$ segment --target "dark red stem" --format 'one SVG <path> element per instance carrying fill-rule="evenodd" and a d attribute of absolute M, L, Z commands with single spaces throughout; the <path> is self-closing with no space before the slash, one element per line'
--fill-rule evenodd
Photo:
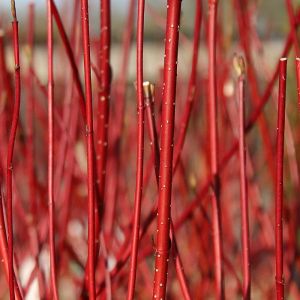
<path fill-rule="evenodd" d="M 250 264 L 250 250 L 249 227 L 248 204 L 247 177 L 246 166 L 246 155 L 245 132 L 245 65 L 242 57 L 239 58 L 240 69 L 240 73 L 238 80 L 238 88 L 239 118 L 239 153 L 240 175 L 240 189 L 241 217 L 242 229 L 241 227 L 242 236 L 243 270 L 243 299 L 249 300 L 250 298 L 251 279 Z"/>
<path fill-rule="evenodd" d="M 134 294 L 136 277 L 139 242 L 140 224 L 141 206 L 143 187 L 143 172 L 144 150 L 144 104 L 143 81 L 143 49 L 144 27 L 144 18 L 145 0 L 138 0 L 137 36 L 137 64 L 136 68 L 137 74 L 137 111 L 138 119 L 137 142 L 137 160 L 136 183 L 135 191 L 134 210 L 133 229 L 132 240 L 131 255 L 129 279 L 127 299 L 130 300 L 134 298 Z"/>
<path fill-rule="evenodd" d="M 50 258 L 50 277 L 52 297 L 56 300 L 58 299 L 56 280 L 57 280 L 56 275 L 55 250 L 55 219 L 54 221 L 55 210 L 53 182 L 54 176 L 54 116 L 53 112 L 54 102 L 54 89 L 53 66 L 53 29 L 52 12 L 52 8 L 50 0 L 47 0 L 47 35 L 48 57 L 48 196 L 49 218 L 49 236 Z"/>
<path fill-rule="evenodd" d="M 19 44 L 18 23 L 17 19 L 15 6 L 15 2 L 12 0 L 11 2 L 13 21 L 12 20 L 13 40 L 14 55 L 15 73 L 15 100 L 13 108 L 12 124 L 10 129 L 7 152 L 7 182 L 6 180 L 7 188 L 7 221 L 8 243 L 8 264 L 10 299 L 13 300 L 15 299 L 14 279 L 14 262 L 13 258 L 14 254 L 13 247 L 13 214 L 12 210 L 13 192 L 12 182 L 13 172 L 13 158 L 15 141 L 19 118 L 20 107 L 21 89 L 20 67 L 19 48 Z"/>
<path fill-rule="evenodd" d="M 284 289 L 283 266 L 283 182 L 283 173 L 284 151 L 284 140 L 285 118 L 286 92 L 287 61 L 286 57 L 280 60 L 279 81 L 278 106 L 277 133 L 276 156 L 276 190 L 275 213 L 275 240 L 276 262 L 276 290 L 277 300 L 284 300 Z"/>
<path fill-rule="evenodd" d="M 208 38 L 209 67 L 208 72 L 208 99 L 209 121 L 210 156 L 211 171 L 211 175 L 213 179 L 213 184 L 211 197 L 212 205 L 212 215 L 213 237 L 215 261 L 215 273 L 216 295 L 217 299 L 224 299 L 224 286 L 222 260 L 221 222 L 220 199 L 219 165 L 218 149 L 217 106 L 217 95 L 216 50 L 216 41 L 217 11 L 218 1 L 214 0 L 209 0 Z"/>
<path fill-rule="evenodd" d="M 87 147 L 87 168 L 88 202 L 88 287 L 90 299 L 95 300 L 95 220 L 94 216 L 95 212 L 95 185 L 94 151 L 93 124 L 93 113 L 92 96 L 91 73 L 90 48 L 89 23 L 88 0 L 81 0 L 81 19 L 83 44 L 84 64 L 85 91 L 86 95 L 86 125 Z"/>
<path fill-rule="evenodd" d="M 153 287 L 153 299 L 165 299 L 166 295 L 166 291 L 170 242 L 169 234 L 170 230 L 171 210 L 172 176 L 173 152 L 174 126 L 176 90 L 177 62 L 180 18 L 181 6 L 181 0 L 168 0 L 167 5 L 167 18 L 166 31 L 165 50 L 164 73 L 164 85 L 162 111 L 161 128 L 161 143 L 159 181 L 159 193 L 157 219 L 157 238 L 155 264 L 155 273 Z"/>
<path fill-rule="evenodd" d="M 111 78 L 110 57 L 111 39 L 111 33 L 110 0 L 101 1 L 100 12 L 101 25 L 100 28 L 101 31 L 100 36 L 100 54 L 99 59 L 100 69 L 100 73 L 99 77 L 100 81 L 100 91 L 98 95 L 98 105 L 97 128 L 97 144 L 96 148 L 97 154 L 97 165 L 98 179 L 97 183 L 99 191 L 100 200 L 104 202 L 104 197 L 106 178 L 106 170 L 108 142 L 109 105 L 110 100 Z"/>

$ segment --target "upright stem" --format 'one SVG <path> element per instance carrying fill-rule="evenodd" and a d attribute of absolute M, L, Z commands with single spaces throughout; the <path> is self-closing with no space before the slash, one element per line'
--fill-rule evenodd
<path fill-rule="evenodd" d="M 134 209 L 133 232 L 133 236 L 131 252 L 131 260 L 130 267 L 128 291 L 127 298 L 129 300 L 134 298 L 135 283 L 136 277 L 137 261 L 139 241 L 140 223 L 141 206 L 143 182 L 143 171 L 144 149 L 144 104 L 143 81 L 143 47 L 144 25 L 144 12 L 145 0 L 138 0 L 137 36 L 137 107 L 138 121 L 137 144 L 137 163 L 136 180 Z"/>
<path fill-rule="evenodd" d="M 251 52 L 250 33 L 249 31 L 250 25 L 249 15 L 247 11 L 247 5 L 248 0 L 234 0 L 234 3 L 236 11 L 241 44 L 245 53 L 245 55 L 248 67 L 247 70 L 248 79 L 250 89 L 251 97 L 255 106 L 259 106 L 260 93 L 259 88 L 259 82 L 258 82 L 254 67 L 254 63 Z M 273 164 L 272 157 L 274 156 L 273 151 L 272 143 L 269 132 L 266 119 L 263 111 L 261 115 L 258 119 L 258 124 L 261 135 L 267 162 L 269 168 L 270 174 L 275 186 L 276 176 L 276 171 Z"/>
<path fill-rule="evenodd" d="M 100 29 L 101 30 L 100 37 L 100 55 L 99 59 L 100 69 L 100 91 L 98 95 L 98 107 L 97 130 L 97 167 L 98 177 L 97 183 L 99 191 L 100 200 L 104 201 L 105 186 L 106 180 L 106 166 L 107 160 L 108 138 L 109 107 L 111 80 L 110 57 L 111 36 L 110 5 L 110 0 L 101 0 L 100 13 L 101 24 Z"/>
<path fill-rule="evenodd" d="M 96 182 L 99 195 L 97 198 L 96 210 L 97 212 L 95 216 L 96 220 L 95 228 L 96 236 L 98 237 L 101 230 L 102 222 L 106 182 L 106 170 L 108 151 L 108 136 L 109 114 L 111 83 L 111 75 L 110 60 L 111 38 L 111 25 L 110 4 L 110 0 L 100 0 L 100 18 L 101 22 L 100 27 L 100 52 L 99 57 L 100 77 L 99 75 L 100 83 L 100 91 L 98 94 L 97 129 L 96 136 L 97 134 L 96 152 L 97 174 L 97 178 Z M 97 239 L 95 252 L 97 261 L 100 244 Z"/>
<path fill-rule="evenodd" d="M 94 150 L 93 127 L 93 116 L 92 97 L 91 74 L 90 48 L 89 27 L 89 23 L 88 0 L 81 0 L 81 12 L 82 30 L 83 40 L 84 62 L 85 87 L 86 99 L 86 125 L 87 147 L 87 169 L 88 191 L 88 287 L 90 299 L 95 300 L 95 220 L 94 216 L 95 200 L 95 192 L 94 185 L 95 181 L 94 162 Z"/>
<path fill-rule="evenodd" d="M 19 48 L 18 24 L 15 5 L 15 1 L 11 0 L 11 10 L 13 19 L 12 23 L 13 37 L 14 59 L 15 67 L 15 102 L 13 108 L 12 124 L 10 129 L 7 153 L 7 216 L 8 242 L 8 261 L 9 281 L 10 299 L 15 300 L 14 278 L 13 259 L 13 232 L 12 191 L 12 183 L 13 161 L 13 157 L 16 134 L 19 118 L 20 104 L 21 88 Z"/>
<path fill-rule="evenodd" d="M 47 2 L 47 35 L 48 57 L 48 195 L 49 217 L 49 236 L 50 258 L 50 276 L 52 296 L 55 300 L 59 299 L 58 298 L 56 282 L 56 275 L 55 252 L 55 230 L 54 219 L 55 209 L 53 184 L 54 174 L 54 116 L 53 112 L 54 100 L 54 91 L 53 68 L 53 33 L 52 10 L 51 1 L 49 0 Z"/>
<path fill-rule="evenodd" d="M 201 0 L 196 0 L 195 11 L 194 31 L 193 46 L 193 51 L 191 65 L 191 69 L 189 77 L 189 82 L 187 95 L 186 102 L 183 115 L 180 121 L 180 127 L 179 132 L 178 139 L 175 146 L 174 153 L 173 174 L 177 168 L 177 165 L 180 160 L 181 154 L 183 148 L 188 127 L 193 106 L 195 101 L 195 97 L 197 76 L 197 71 L 199 50 L 200 38 L 202 18 L 202 5 Z"/>
<path fill-rule="evenodd" d="M 144 95 L 146 111 L 147 121 L 147 125 L 149 133 L 150 142 L 155 172 L 155 176 L 158 190 L 159 188 L 159 164 L 160 164 L 158 136 L 155 124 L 154 109 L 153 105 L 154 101 L 153 100 L 154 86 L 148 82 L 144 82 Z M 177 276 L 182 292 L 184 299 L 186 300 L 191 298 L 186 278 L 182 264 L 182 261 L 178 249 L 173 222 L 171 217 L 170 236 L 173 247 L 174 260 Z M 174 162 L 173 164 L 173 176 L 174 174 Z"/>
<path fill-rule="evenodd" d="M 115 94 L 116 92 L 115 123 L 112 129 L 113 141 L 111 146 L 116 152 L 111 169 L 115 178 L 113 182 L 111 201 L 106 201 L 105 214 L 105 227 L 104 229 L 106 238 L 111 239 L 114 222 L 114 217 L 119 190 L 119 189 L 121 158 L 120 151 L 121 140 L 124 122 L 125 100 L 126 96 L 127 78 L 128 69 L 130 58 L 130 51 L 133 32 L 134 20 L 134 16 L 136 0 L 130 0 L 129 3 L 127 20 L 123 30 L 122 45 L 122 54 L 120 70 L 116 80 L 116 87 Z M 107 244 L 107 245 L 109 249 L 109 244 Z"/>
<path fill-rule="evenodd" d="M 279 83 L 278 106 L 277 133 L 276 156 L 276 191 L 275 214 L 275 218 L 276 222 L 275 227 L 275 240 L 276 262 L 276 290 L 277 300 L 284 300 L 284 289 L 283 266 L 283 199 L 283 169 L 284 147 L 284 139 L 285 117 L 286 88 L 287 64 L 287 58 L 281 58 L 280 61 Z"/>
<path fill-rule="evenodd" d="M 177 67 L 178 45 L 180 17 L 181 5 L 181 0 L 168 0 L 167 5 L 167 18 L 166 31 L 165 50 L 164 73 L 164 86 L 162 111 L 161 130 L 161 141 L 159 189 L 159 193 L 157 219 L 157 236 L 155 264 L 155 272 L 153 290 L 153 299 L 165 299 L 166 292 L 168 265 L 170 246 L 170 241 L 169 234 L 170 230 L 171 208 L 172 178 L 173 148 L 175 113 L 176 85 Z"/>
<path fill-rule="evenodd" d="M 28 36 L 27 40 L 28 46 L 29 55 L 28 53 L 29 65 L 29 70 L 27 76 L 28 85 L 27 90 L 26 117 L 27 125 L 27 146 L 26 150 L 27 160 L 28 182 L 29 190 L 29 200 L 31 212 L 31 216 L 35 225 L 36 217 L 36 207 L 35 194 L 36 190 L 35 181 L 34 158 L 34 115 L 34 83 L 33 79 L 31 75 L 31 70 L 33 70 L 33 63 L 34 29 L 34 19 L 35 15 L 34 10 L 34 4 L 30 2 L 28 18 L 29 22 Z"/>
<path fill-rule="evenodd" d="M 240 74 L 238 80 L 238 92 L 239 114 L 239 152 L 240 174 L 240 194 L 241 208 L 242 230 L 242 242 L 243 264 L 243 299 L 249 300 L 250 298 L 251 279 L 250 264 L 250 253 L 249 230 L 248 201 L 247 181 L 246 166 L 246 155 L 245 132 L 245 109 L 244 105 L 245 101 L 245 64 L 243 58 L 239 56 L 238 61 L 238 65 Z"/>
<path fill-rule="evenodd" d="M 224 288 L 223 275 L 222 258 L 221 225 L 220 198 L 220 191 L 219 164 L 218 146 L 217 109 L 217 94 L 216 61 L 216 34 L 217 10 L 218 0 L 209 0 L 208 38 L 209 63 L 208 86 L 208 93 L 209 125 L 210 153 L 211 174 L 213 179 L 213 185 L 211 198 L 212 202 L 212 211 L 213 217 L 212 221 L 213 225 L 213 237 L 215 261 L 215 275 L 216 293 L 217 299 L 224 299 Z"/>

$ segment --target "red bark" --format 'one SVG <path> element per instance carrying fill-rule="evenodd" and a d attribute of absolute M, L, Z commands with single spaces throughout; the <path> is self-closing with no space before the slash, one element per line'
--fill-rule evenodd
<path fill-rule="evenodd" d="M 169 0 L 167 3 L 167 17 L 165 47 L 164 76 L 164 85 L 162 111 L 161 128 L 161 143 L 159 181 L 159 195 L 157 217 L 157 237 L 155 263 L 155 274 L 153 288 L 153 299 L 165 299 L 166 295 L 166 291 L 170 242 L 169 233 L 170 229 L 171 209 L 172 178 L 174 125 L 175 121 L 174 118 L 175 110 L 176 88 L 177 65 L 178 45 L 181 3 L 181 0 Z"/>
<path fill-rule="evenodd" d="M 279 82 L 278 105 L 277 131 L 276 158 L 276 168 L 277 172 L 276 181 L 276 190 L 275 213 L 275 240 L 276 262 L 276 288 L 277 300 L 284 300 L 284 289 L 283 266 L 283 187 L 284 181 L 283 172 L 284 150 L 284 140 L 285 118 L 286 92 L 287 59 L 283 57 L 280 61 Z"/>

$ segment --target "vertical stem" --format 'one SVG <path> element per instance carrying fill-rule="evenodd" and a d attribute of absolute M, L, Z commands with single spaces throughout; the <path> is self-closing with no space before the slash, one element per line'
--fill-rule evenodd
<path fill-rule="evenodd" d="M 28 48 L 29 70 L 27 76 L 28 85 L 27 90 L 26 117 L 27 125 L 27 146 L 26 150 L 27 160 L 28 182 L 29 190 L 29 198 L 31 213 L 33 219 L 33 223 L 35 224 L 36 216 L 36 207 L 35 194 L 36 190 L 35 183 L 34 158 L 34 140 L 33 133 L 34 115 L 33 117 L 34 109 L 34 84 L 33 79 L 31 75 L 31 70 L 33 70 L 33 55 L 34 33 L 34 19 L 35 15 L 34 10 L 34 4 L 30 3 L 29 7 L 29 11 L 28 18 L 29 23 L 27 43 L 28 43 Z"/>
<path fill-rule="evenodd" d="M 101 32 L 100 37 L 100 79 L 101 83 L 99 97 L 100 95 L 99 104 L 98 102 L 99 109 L 98 107 L 99 114 L 97 131 L 99 139 L 97 143 L 98 147 L 98 152 L 100 156 L 97 165 L 98 165 L 100 184 L 99 182 L 100 197 L 104 198 L 105 180 L 106 175 L 105 168 L 106 170 L 107 148 L 107 140 L 108 126 L 109 108 L 110 90 L 111 80 L 110 57 L 111 36 L 110 5 L 110 0 L 102 0 L 101 3 L 100 14 L 101 24 L 100 28 Z"/>
<path fill-rule="evenodd" d="M 158 135 L 155 124 L 154 107 L 154 85 L 147 81 L 143 83 L 144 91 L 144 97 L 146 113 L 147 127 L 149 135 L 152 157 L 155 173 L 156 182 L 158 188 L 159 182 L 159 166 L 160 162 L 159 155 L 159 144 Z"/>
<path fill-rule="evenodd" d="M 86 116 L 87 154 L 88 200 L 88 287 L 90 299 L 95 300 L 95 229 L 94 206 L 95 192 L 94 185 L 95 181 L 94 166 L 94 150 L 93 127 L 93 116 L 92 97 L 91 74 L 90 48 L 89 27 L 89 23 L 88 0 L 81 0 L 81 12 L 82 30 L 83 40 L 84 62 L 85 87 L 86 99 Z"/>
<path fill-rule="evenodd" d="M 258 107 L 259 103 L 260 96 L 259 85 L 255 71 L 254 64 L 251 53 L 251 48 L 249 28 L 250 28 L 249 14 L 247 11 L 247 1 L 243 0 L 235 0 L 234 3 L 237 16 L 238 25 L 241 44 L 245 53 L 248 69 L 247 67 L 247 72 L 250 90 L 254 105 Z M 274 157 L 272 143 L 267 125 L 267 121 L 265 117 L 264 112 L 258 117 L 258 124 L 262 139 L 264 147 L 263 147 L 271 177 L 274 183 L 274 189 L 275 191 L 276 173 L 272 158 Z"/>
<path fill-rule="evenodd" d="M 49 236 L 50 258 L 50 277 L 52 297 L 56 300 L 58 299 L 56 280 L 55 250 L 55 230 L 54 219 L 55 209 L 53 185 L 54 165 L 54 116 L 53 112 L 54 100 L 54 92 L 53 69 L 53 31 L 52 12 L 52 8 L 50 0 L 47 0 L 47 35 L 48 57 L 48 195 L 49 217 Z"/>
<path fill-rule="evenodd" d="M 276 262 L 276 288 L 277 300 L 284 300 L 284 289 L 283 266 L 283 212 L 282 214 L 283 206 L 283 169 L 284 147 L 284 139 L 285 117 L 286 88 L 287 58 L 281 58 L 280 61 L 279 83 L 278 106 L 277 133 L 276 156 L 276 191 L 275 214 L 275 218 L 276 222 L 275 227 L 275 240 Z"/>
<path fill-rule="evenodd" d="M 12 183 L 13 161 L 13 157 L 16 134 L 19 119 L 21 87 L 20 76 L 19 44 L 18 28 L 18 24 L 15 5 L 15 1 L 11 0 L 11 10 L 13 19 L 12 23 L 13 37 L 14 59 L 15 67 L 15 101 L 13 109 L 12 123 L 10 131 L 7 152 L 7 217 L 8 241 L 8 261 L 9 281 L 10 299 L 13 300 L 15 299 L 14 279 L 13 256 L 13 228 L 12 195 Z"/>
<path fill-rule="evenodd" d="M 153 290 L 153 299 L 165 299 L 166 295 L 166 290 L 170 242 L 169 234 L 170 230 L 171 208 L 172 176 L 173 152 L 174 127 L 176 88 L 177 64 L 179 31 L 181 4 L 181 0 L 168 0 L 167 5 L 167 18 L 166 31 L 165 50 L 164 73 L 164 87 L 162 111 L 161 130 L 161 140 L 159 192 L 157 219 L 157 239 L 155 263 L 155 272 Z"/>
<path fill-rule="evenodd" d="M 138 121 L 137 144 L 137 162 L 136 181 L 135 194 L 134 209 L 133 232 L 133 236 L 131 252 L 131 257 L 129 279 L 128 291 L 127 298 L 129 300 L 134 298 L 135 283 L 136 277 L 137 261 L 139 241 L 140 223 L 141 206 L 143 182 L 143 171 L 144 149 L 144 104 L 143 81 L 143 47 L 144 25 L 144 12 L 145 0 L 138 0 L 138 7 L 137 30 L 137 67 L 136 71 L 137 73 L 137 107 Z"/>
<path fill-rule="evenodd" d="M 212 203 L 212 212 L 213 216 L 212 220 L 213 226 L 213 237 L 215 261 L 215 275 L 216 293 L 217 299 L 224 299 L 224 293 L 223 271 L 222 262 L 221 220 L 220 203 L 220 180 L 218 172 L 219 172 L 218 141 L 217 114 L 217 89 L 216 66 L 216 34 L 217 10 L 218 0 L 209 0 L 208 38 L 209 59 L 208 90 L 209 125 L 210 153 L 211 174 L 213 178 L 213 188 L 211 197 Z"/>
<path fill-rule="evenodd" d="M 119 189 L 120 173 L 121 157 L 120 152 L 121 138 L 123 129 L 125 105 L 126 90 L 127 82 L 126 78 L 128 70 L 130 55 L 131 42 L 133 33 L 134 19 L 135 6 L 136 0 L 130 0 L 129 3 L 127 20 L 123 30 L 122 45 L 123 52 L 122 54 L 120 71 L 117 77 L 116 82 L 116 98 L 115 103 L 117 103 L 115 110 L 115 124 L 112 131 L 113 137 L 112 147 L 116 153 L 111 169 L 111 172 L 113 172 L 114 180 L 112 186 L 113 186 L 112 191 L 113 189 L 111 200 L 106 202 L 105 217 L 105 227 L 104 229 L 105 233 L 105 237 L 111 239 L 112 231 L 114 223 L 114 217 L 116 205 L 116 201 L 118 197 Z M 109 244 L 107 244 L 107 245 L 109 249 Z"/>
<path fill-rule="evenodd" d="M 241 208 L 242 230 L 242 236 L 243 270 L 243 299 L 250 300 L 251 277 L 250 266 L 250 253 L 249 230 L 248 201 L 247 181 L 246 166 L 246 155 L 245 132 L 245 105 L 244 107 L 245 99 L 245 64 L 243 58 L 239 56 L 238 60 L 238 64 L 240 74 L 238 80 L 238 92 L 239 114 L 239 152 L 240 174 L 240 194 Z"/>
<path fill-rule="evenodd" d="M 108 148 L 108 135 L 109 113 L 109 108 L 111 84 L 110 52 L 111 42 L 111 27 L 110 4 L 110 0 L 100 0 L 100 18 L 101 22 L 100 27 L 100 53 L 99 57 L 100 71 L 100 91 L 98 94 L 98 105 L 97 128 L 96 158 L 97 162 L 97 183 L 99 194 L 99 200 L 102 203 L 97 203 L 98 216 L 96 214 L 96 236 L 98 236 L 101 229 L 101 225 L 103 213 L 103 206 L 105 194 L 106 178 L 106 171 Z M 96 245 L 96 256 L 98 252 L 99 242 Z"/>
<path fill-rule="evenodd" d="M 201 0 L 196 0 L 195 13 L 194 29 L 193 48 L 193 52 L 191 64 L 191 70 L 189 78 L 189 82 L 186 102 L 183 115 L 180 121 L 180 127 L 179 132 L 178 139 L 175 146 L 174 152 L 173 173 L 176 171 L 177 165 L 180 160 L 181 152 L 183 148 L 188 127 L 193 106 L 195 100 L 195 96 L 197 76 L 197 71 L 199 50 L 200 38 L 202 18 L 202 5 Z"/>
<path fill-rule="evenodd" d="M 147 125 L 149 133 L 150 143 L 152 150 L 151 149 L 152 154 L 155 172 L 155 176 L 158 189 L 159 187 L 159 163 L 160 165 L 159 149 L 158 136 L 155 124 L 154 110 L 153 103 L 154 103 L 153 98 L 154 86 L 148 82 L 144 82 L 144 95 L 147 119 Z M 186 300 L 191 298 L 187 282 L 177 244 L 174 227 L 173 225 L 173 221 L 171 218 L 170 235 L 171 241 L 173 245 L 174 260 L 176 271 L 177 276 L 182 292 L 184 299 Z M 174 174 L 174 162 L 173 164 L 173 176 Z M 176 158 L 176 153 L 175 155 L 174 161 Z"/>
<path fill-rule="evenodd" d="M 28 21 L 28 33 L 27 37 L 28 55 L 28 71 L 26 75 L 26 90 L 27 94 L 26 99 L 26 108 L 25 115 L 27 124 L 26 129 L 26 161 L 28 185 L 28 200 L 30 207 L 30 226 L 32 227 L 30 237 L 33 246 L 36 266 L 38 266 L 37 270 L 37 274 L 39 285 L 39 294 L 43 296 L 45 286 L 41 269 L 39 265 L 38 252 L 37 245 L 38 247 L 38 231 L 39 229 L 37 225 L 38 220 L 36 194 L 37 190 L 35 169 L 34 166 L 35 160 L 34 137 L 34 112 L 35 108 L 34 101 L 34 79 L 32 75 L 34 68 L 34 38 L 35 8 L 34 2 L 29 4 Z"/>

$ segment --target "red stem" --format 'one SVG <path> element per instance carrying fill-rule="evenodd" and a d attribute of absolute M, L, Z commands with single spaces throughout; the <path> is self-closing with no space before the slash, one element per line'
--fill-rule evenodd
<path fill-rule="evenodd" d="M 54 0 L 51 0 L 51 6 L 52 10 L 51 10 L 54 18 L 56 22 L 57 27 L 62 39 L 63 45 L 64 45 L 68 60 L 69 60 L 74 78 L 74 82 L 77 89 L 78 94 L 79 94 L 80 105 L 82 116 L 85 123 L 86 121 L 86 111 L 84 94 L 80 79 L 79 73 L 78 69 L 76 65 L 76 61 L 74 56 L 72 48 L 63 25 L 62 21 L 56 6 Z"/>
<path fill-rule="evenodd" d="M 128 71 L 131 43 L 133 32 L 134 18 L 135 6 L 136 0 L 129 0 L 128 16 L 124 27 L 123 34 L 122 48 L 123 50 L 120 70 L 116 80 L 116 89 L 115 91 L 116 95 L 115 117 L 115 124 L 112 131 L 112 147 L 116 153 L 114 159 L 111 169 L 114 177 L 115 177 L 112 188 L 113 191 L 111 199 L 107 199 L 106 203 L 105 218 L 104 223 L 105 221 L 105 238 L 111 239 L 112 235 L 112 230 L 114 222 L 115 209 L 119 191 L 120 170 L 121 160 L 120 150 L 121 138 L 123 129 L 126 91 L 127 82 L 126 78 Z M 108 248 L 110 247 L 108 242 L 107 244 Z"/>
<path fill-rule="evenodd" d="M 251 95 L 251 97 L 255 106 L 259 105 L 260 92 L 259 91 L 259 84 L 255 72 L 254 66 L 254 62 L 252 58 L 251 50 L 251 46 L 249 36 L 249 31 L 250 27 L 249 22 L 249 18 L 247 10 L 247 0 L 244 4 L 242 0 L 235 0 L 234 3 L 236 8 L 240 38 L 245 55 L 248 67 L 247 70 L 247 74 L 249 79 L 249 83 Z M 261 133 L 262 141 L 264 145 L 263 149 L 264 149 L 269 169 L 275 186 L 276 172 L 273 163 L 272 164 L 273 150 L 272 143 L 269 132 L 266 119 L 263 111 L 261 115 L 258 119 L 258 123 L 259 127 Z"/>
<path fill-rule="evenodd" d="M 283 177 L 284 143 L 285 114 L 286 90 L 287 62 L 286 58 L 280 59 L 279 83 L 278 106 L 277 133 L 276 156 L 276 191 L 275 214 L 275 218 L 276 222 L 275 227 L 275 240 L 276 262 L 276 288 L 277 300 L 284 300 L 284 289 L 283 266 Z"/>
<path fill-rule="evenodd" d="M 33 68 L 33 56 L 34 34 L 34 20 L 35 16 L 34 11 L 34 5 L 32 2 L 29 6 L 29 11 L 28 20 L 29 20 L 28 39 L 27 40 L 29 52 L 28 56 L 29 62 L 29 69 L 30 69 L 27 75 L 27 101 L 26 110 L 27 132 L 27 165 L 28 177 L 29 195 L 29 199 L 31 210 L 31 214 L 33 219 L 33 223 L 35 223 L 36 214 L 36 210 L 35 189 L 36 191 L 35 182 L 34 157 L 34 114 L 34 85 L 33 78 L 31 75 L 31 71 Z"/>
<path fill-rule="evenodd" d="M 129 300 L 134 298 L 135 283 L 136 279 L 137 261 L 139 242 L 140 223 L 142 194 L 143 188 L 143 173 L 144 151 L 144 104 L 143 81 L 143 49 L 144 27 L 144 18 L 145 0 L 138 0 L 137 36 L 137 70 L 137 107 L 138 121 L 137 144 L 137 161 L 136 182 L 135 193 L 134 208 L 133 231 L 130 268 L 128 289 L 127 298 Z"/>
<path fill-rule="evenodd" d="M 97 146 L 97 153 L 100 157 L 97 163 L 98 167 L 99 176 L 100 184 L 99 182 L 100 197 L 103 199 L 104 196 L 106 172 L 107 148 L 109 107 L 110 91 L 111 80 L 110 57 L 111 35 L 110 7 L 110 0 L 101 1 L 100 16 L 101 20 L 100 51 L 100 89 L 98 107 L 99 114 L 98 119 L 98 126 L 97 131 L 98 137 Z"/>
<path fill-rule="evenodd" d="M 177 65 L 179 31 L 181 4 L 181 0 L 168 0 L 167 5 L 167 18 L 166 31 L 165 50 L 164 73 L 164 86 L 162 111 L 161 130 L 161 144 L 159 182 L 159 193 L 157 219 L 157 238 L 155 264 L 155 273 L 153 287 L 153 299 L 165 299 L 166 295 L 166 290 L 169 254 L 170 248 L 170 241 L 169 234 L 170 230 L 171 208 L 172 178 L 173 150 L 175 111 L 176 87 Z"/>
<path fill-rule="evenodd" d="M 196 0 L 195 15 L 194 31 L 193 46 L 193 51 L 189 81 L 187 96 L 184 112 L 181 119 L 180 124 L 180 128 L 178 138 L 174 152 L 173 174 L 177 167 L 177 165 L 180 160 L 181 153 L 183 148 L 188 127 L 193 106 L 195 101 L 195 97 L 197 78 L 197 71 L 199 50 L 200 38 L 202 18 L 202 7 L 201 0 Z"/>
<path fill-rule="evenodd" d="M 106 170 L 108 151 L 108 136 L 109 114 L 110 95 L 111 85 L 110 51 L 111 45 L 111 27 L 110 4 L 110 0 L 105 0 L 100 2 L 100 17 L 101 21 L 100 30 L 100 53 L 99 57 L 100 73 L 99 77 L 100 89 L 98 96 L 97 135 L 96 151 L 97 171 L 97 184 L 99 192 L 99 203 L 97 205 L 98 214 L 96 216 L 96 236 L 99 236 L 99 232 L 101 231 L 101 225 L 103 213 L 106 181 Z M 96 254 L 98 253 L 99 243 L 96 243 Z"/>
<path fill-rule="evenodd" d="M 224 293 L 223 271 L 222 262 L 221 220 L 220 203 L 220 188 L 219 175 L 218 139 L 217 116 L 217 94 L 216 61 L 216 35 L 217 9 L 218 1 L 214 0 L 210 0 L 209 3 L 208 36 L 209 61 L 208 94 L 209 124 L 210 152 L 211 155 L 210 159 L 211 167 L 211 174 L 213 178 L 213 189 L 211 197 L 212 203 L 212 210 L 213 218 L 212 222 L 213 226 L 213 237 L 215 261 L 215 273 L 216 295 L 217 299 L 224 299 Z"/>
<path fill-rule="evenodd" d="M 12 123 L 9 136 L 7 152 L 7 216 L 8 245 L 8 261 L 9 281 L 10 299 L 13 300 L 15 299 L 14 279 L 13 256 L 13 226 L 12 203 L 12 185 L 13 163 L 13 158 L 15 141 L 19 118 L 20 107 L 21 87 L 19 49 L 18 23 L 16 14 L 15 5 L 14 1 L 11 1 L 13 21 L 12 20 L 13 40 L 14 55 L 15 71 L 15 100 L 13 110 Z"/>
<path fill-rule="evenodd" d="M 144 94 L 146 110 L 147 118 L 147 125 L 149 133 L 150 143 L 152 150 L 152 155 L 154 164 L 156 183 L 157 183 L 157 187 L 159 190 L 159 163 L 160 165 L 159 149 L 158 136 L 155 124 L 155 120 L 153 102 L 154 104 L 153 97 L 153 91 L 154 87 L 148 82 L 144 82 Z M 171 219 L 170 236 L 172 244 L 173 244 L 174 260 L 176 271 L 177 276 L 183 295 L 186 300 L 191 298 L 187 283 L 186 277 L 184 271 L 181 258 L 178 249 L 172 218 Z M 174 163 L 173 165 L 173 174 L 174 172 Z"/>
<path fill-rule="evenodd" d="M 238 92 L 239 114 L 239 152 L 240 174 L 240 193 L 242 228 L 241 227 L 242 235 L 242 242 L 243 264 L 243 299 L 249 300 L 250 298 L 251 281 L 250 262 L 250 253 L 249 230 L 248 201 L 247 181 L 246 164 L 246 155 L 245 132 L 245 106 L 244 108 L 245 100 L 245 81 L 244 74 L 245 68 L 243 58 L 239 57 L 240 62 L 241 74 L 238 79 Z"/>
<path fill-rule="evenodd" d="M 49 236 L 50 258 L 50 277 L 52 297 L 56 300 L 58 299 L 58 296 L 56 282 L 57 278 L 56 277 L 55 250 L 55 219 L 54 221 L 55 208 L 53 184 L 54 166 L 54 116 L 53 112 L 54 102 L 54 90 L 53 67 L 53 33 L 52 10 L 51 1 L 49 0 L 47 2 L 47 33 L 48 55 L 48 144 L 48 196 L 49 218 Z"/>
<path fill-rule="evenodd" d="M 94 149 L 93 126 L 93 114 L 92 97 L 91 74 L 90 48 L 89 27 L 89 23 L 88 0 L 81 0 L 81 12 L 82 30 L 83 40 L 84 62 L 85 87 L 86 97 L 86 121 L 87 151 L 88 195 L 88 287 L 90 299 L 95 300 L 95 220 L 94 216 L 95 200 L 95 191 L 94 186 L 95 182 L 94 161 Z"/>

